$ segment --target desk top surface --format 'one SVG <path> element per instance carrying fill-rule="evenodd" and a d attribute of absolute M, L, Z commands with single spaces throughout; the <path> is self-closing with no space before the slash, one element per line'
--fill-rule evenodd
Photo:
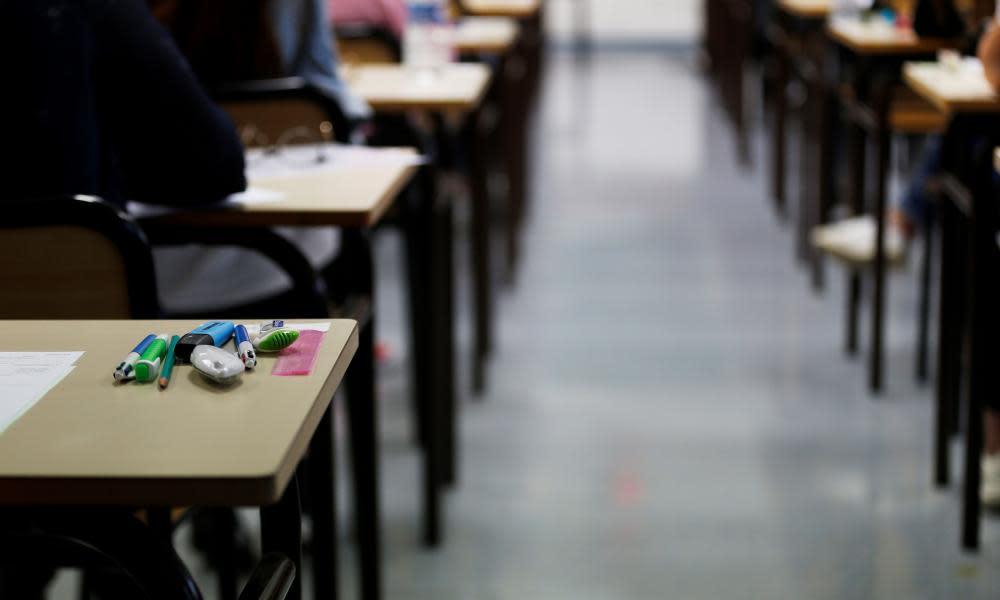
<path fill-rule="evenodd" d="M 831 11 L 831 2 L 828 0 L 778 0 L 777 5 L 780 10 L 797 17 L 805 19 L 816 19 L 820 20 L 828 17 Z"/>
<path fill-rule="evenodd" d="M 541 9 L 541 0 L 461 0 L 462 6 L 466 12 L 473 15 L 490 16 L 501 16 L 517 18 L 525 18 L 535 16 Z"/>
<path fill-rule="evenodd" d="M 458 52 L 471 53 L 505 54 L 514 46 L 521 27 L 515 19 L 506 17 L 468 16 L 461 19 L 456 26 L 455 39 L 455 45 Z"/>
<path fill-rule="evenodd" d="M 958 65 L 947 66 L 937 62 L 916 62 L 904 64 L 903 77 L 908 86 L 938 109 L 946 113 L 1000 112 L 1000 98 L 987 81 L 983 73 L 981 64 L 976 61 L 967 61 Z"/>
<path fill-rule="evenodd" d="M 858 54 L 869 55 L 896 55 L 903 56 L 915 54 L 930 54 L 942 49 L 956 47 L 957 41 L 947 39 L 919 37 L 911 30 L 903 30 L 893 27 L 884 21 L 876 19 L 865 21 L 854 19 L 831 19 L 827 26 L 827 31 L 831 38 L 845 47 Z"/>
<path fill-rule="evenodd" d="M 256 168 L 248 152 L 248 177 L 251 187 L 276 193 L 280 199 L 272 202 L 251 203 L 223 208 L 176 209 L 163 214 L 139 217 L 144 221 L 182 225 L 230 227 L 257 227 L 273 225 L 371 227 L 380 221 L 402 189 L 413 177 L 420 166 L 415 163 L 416 153 L 414 149 L 347 149 L 331 146 L 327 152 L 327 164 L 300 168 L 290 164 L 283 170 L 279 165 L 285 159 L 281 154 L 263 159 L 278 164 L 278 168 Z M 301 150 L 284 151 L 284 155 Z"/>
<path fill-rule="evenodd" d="M 486 94 L 491 77 L 491 70 L 487 65 L 476 63 L 450 63 L 439 67 L 429 68 L 416 68 L 403 65 L 377 64 L 345 66 L 343 72 L 350 88 L 379 112 L 399 112 L 411 110 L 419 110 L 449 112 L 467 112 L 478 108 Z"/>
<path fill-rule="evenodd" d="M 315 367 L 309 376 L 283 377 L 270 375 L 276 358 L 263 354 L 256 371 L 243 374 L 241 381 L 228 389 L 209 384 L 188 365 L 176 365 L 168 389 L 161 391 L 156 384 L 113 384 L 113 367 L 149 332 L 183 334 L 197 326 L 199 321 L 3 321 L 0 351 L 84 351 L 74 370 L 0 435 L 0 504 L 136 506 L 209 505 L 261 505 L 279 500 L 358 347 L 356 321 L 334 319 L 325 333 Z"/>

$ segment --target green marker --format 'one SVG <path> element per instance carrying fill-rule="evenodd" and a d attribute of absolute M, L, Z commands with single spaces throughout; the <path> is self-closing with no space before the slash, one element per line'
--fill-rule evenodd
<path fill-rule="evenodd" d="M 159 380 L 159 385 L 160 389 L 164 389 L 168 386 L 172 371 L 175 359 L 175 349 L 180 337 L 175 335 L 172 337 L 163 362 Z"/>
<path fill-rule="evenodd" d="M 150 382 L 155 381 L 159 372 L 161 363 L 166 351 L 169 337 L 167 334 L 161 334 L 150 344 L 142 354 L 135 367 L 136 379 L 139 382 Z"/>

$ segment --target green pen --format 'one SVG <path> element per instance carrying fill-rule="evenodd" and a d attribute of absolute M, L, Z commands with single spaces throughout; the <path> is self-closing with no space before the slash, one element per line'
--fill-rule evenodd
<path fill-rule="evenodd" d="M 135 366 L 136 380 L 139 382 L 150 382 L 155 381 L 159 372 L 161 363 L 167 348 L 167 342 L 170 337 L 166 334 L 161 334 L 150 344 L 142 354 Z"/>
<path fill-rule="evenodd" d="M 165 389 L 169 383 L 175 359 L 175 349 L 180 337 L 174 334 L 171 339 L 169 346 L 166 353 L 160 375 L 159 382 L 160 389 Z"/>

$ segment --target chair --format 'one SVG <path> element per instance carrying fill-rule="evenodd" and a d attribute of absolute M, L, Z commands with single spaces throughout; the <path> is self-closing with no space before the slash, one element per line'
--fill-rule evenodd
<path fill-rule="evenodd" d="M 146 598 L 150 600 L 201 600 L 202 595 L 187 569 L 170 545 L 154 531 L 126 511 L 93 509 L 69 510 L 31 510 L 9 509 L 0 525 L 0 564 L 12 569 L 7 574 L 30 582 L 27 588 L 19 586 L 18 579 L 9 578 L 4 582 L 5 592 L 19 597 L 36 592 L 31 586 L 44 582 L 52 569 L 68 567 L 81 568 L 92 575 L 82 597 L 89 598 L 92 591 L 100 591 L 103 598 Z M 287 557 L 269 553 L 258 562 L 238 600 L 283 600 L 294 581 L 296 567 Z"/>
<path fill-rule="evenodd" d="M 61 319 L 98 318 L 108 319 L 153 318 L 160 316 L 153 263 L 147 237 L 129 216 L 110 203 L 93 196 L 69 195 L 7 201 L 4 205 L 6 217 L 0 227 L 0 267 L 8 283 L 0 288 L 0 316 L 6 319 L 55 318 Z M 35 567 L 80 566 L 114 570 L 120 581 L 128 581 L 144 590 L 150 598 L 202 598 L 186 569 L 169 546 L 153 540 L 153 532 L 126 513 L 106 513 L 111 525 L 107 521 L 67 516 L 44 520 L 46 525 L 23 529 L 28 518 L 12 518 L 17 527 L 4 527 L 0 534 L 0 563 L 10 566 Z M 279 600 L 285 597 L 295 577 L 295 566 L 285 557 L 270 555 L 261 560 L 239 598 L 243 600 Z"/>
<path fill-rule="evenodd" d="M 887 112 L 888 129 L 892 134 L 910 139 L 927 135 L 942 134 L 947 126 L 948 118 L 935 107 L 905 87 L 898 86 L 892 89 Z M 931 228 L 924 222 L 924 253 L 920 270 L 917 344 L 915 374 L 919 382 L 926 382 L 928 371 L 928 342 L 930 269 L 933 239 Z M 847 330 L 849 351 L 857 347 L 860 297 L 860 274 L 854 265 L 848 264 L 852 269 L 849 279 L 849 288 L 847 302 Z M 874 331 L 873 343 L 878 354 L 877 365 L 871 368 L 877 371 L 881 369 L 881 340 L 884 335 L 884 325 L 883 321 L 884 301 L 877 301 L 873 307 Z M 884 271 L 876 269 L 871 265 L 863 265 L 872 268 L 876 290 L 885 290 Z M 863 208 L 854 206 L 856 212 Z M 876 218 L 883 217 L 877 213 Z M 878 295 L 885 291 L 877 291 Z"/>
<path fill-rule="evenodd" d="M 144 233 L 131 218 L 118 208 L 97 197 L 77 195 L 4 201 L 5 218 L 0 225 L 0 272 L 4 273 L 5 285 L 0 286 L 0 317 L 7 319 L 51 318 L 56 319 L 95 319 L 156 318 L 160 316 L 153 265 L 148 241 Z"/>
<path fill-rule="evenodd" d="M 341 59 L 346 64 L 395 64 L 402 62 L 402 50 L 400 41 L 392 31 L 380 26 L 361 23 L 336 24 L 333 29 L 333 33 Z"/>
<path fill-rule="evenodd" d="M 336 101 L 300 77 L 282 78 L 233 82 L 220 85 L 212 91 L 213 99 L 221 105 L 241 129 L 252 126 L 272 144 L 285 132 L 295 127 L 306 125 L 315 128 L 319 140 L 332 141 L 334 132 L 339 132 L 341 139 L 346 139 L 357 124 L 345 115 Z M 245 140 L 250 146 L 261 145 L 256 139 Z"/>

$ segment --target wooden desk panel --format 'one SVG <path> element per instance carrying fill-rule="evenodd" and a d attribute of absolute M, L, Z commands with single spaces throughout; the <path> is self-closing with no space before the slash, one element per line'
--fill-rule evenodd
<path fill-rule="evenodd" d="M 517 18 L 529 18 L 535 16 L 541 9 L 541 0 L 461 0 L 461 4 L 464 10 L 471 15 L 486 16 L 499 16 Z"/>
<path fill-rule="evenodd" d="M 850 19 L 832 19 L 827 26 L 827 33 L 834 40 L 857 54 L 868 55 L 901 55 L 931 53 L 941 49 L 953 48 L 959 43 L 954 40 L 920 37 L 910 30 L 905 31 L 877 22 L 868 21 L 864 22 Z"/>
<path fill-rule="evenodd" d="M 366 65 L 348 66 L 343 69 L 345 78 L 353 92 L 365 100 L 378 112 L 402 112 L 412 110 L 467 112 L 476 109 L 483 101 L 491 76 L 490 67 L 477 63 L 452 63 L 436 68 L 421 69 L 398 65 Z"/>
<path fill-rule="evenodd" d="M 946 114 L 967 113 L 1000 112 L 1000 98 L 990 85 L 980 69 L 971 68 L 967 62 L 956 68 L 950 68 L 936 62 L 915 62 L 904 65 L 903 78 L 907 85 L 938 109 Z"/>
<path fill-rule="evenodd" d="M 796 17 L 806 19 L 825 19 L 831 14 L 831 3 L 827 0 L 778 0 L 777 7 L 782 11 Z"/>
<path fill-rule="evenodd" d="M 147 332 L 185 334 L 201 322 L 191 321 L 0 321 L 4 331 L 0 351 L 85 350 L 75 369 L 0 436 L 0 504 L 138 506 L 203 505 L 258 505 L 276 502 L 296 469 L 358 346 L 357 322 L 333 319 L 311 376 L 279 377 L 270 375 L 276 357 L 262 354 L 256 371 L 243 374 L 241 382 L 227 389 L 212 385 L 187 365 L 176 365 L 168 390 L 161 391 L 155 383 L 115 385 L 111 374 L 116 364 Z"/>
<path fill-rule="evenodd" d="M 456 27 L 455 36 L 455 48 L 460 53 L 505 54 L 511 50 L 516 42 L 521 28 L 515 19 L 504 17 L 488 17 L 470 16 L 460 20 Z"/>

